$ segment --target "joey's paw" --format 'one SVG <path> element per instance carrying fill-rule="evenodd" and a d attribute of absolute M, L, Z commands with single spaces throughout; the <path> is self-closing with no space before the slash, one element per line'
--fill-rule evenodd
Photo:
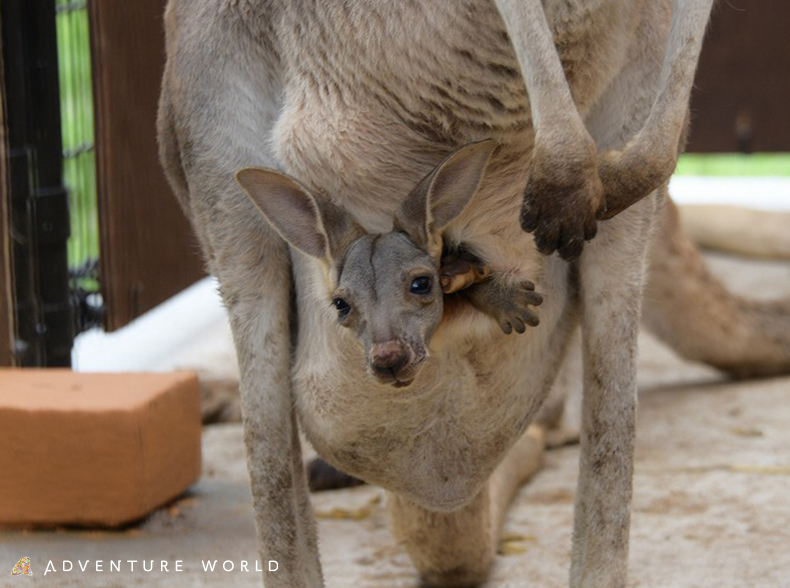
<path fill-rule="evenodd" d="M 536 327 L 539 323 L 539 318 L 531 307 L 540 305 L 543 300 L 542 296 L 535 291 L 534 283 L 526 281 L 510 286 L 501 286 L 500 303 L 491 309 L 491 314 L 506 335 L 514 331 L 520 334 L 525 332 L 527 326 Z"/>
<path fill-rule="evenodd" d="M 533 233 L 538 251 L 547 255 L 557 251 L 564 260 L 573 260 L 580 256 L 585 242 L 593 238 L 597 232 L 597 218 L 604 214 L 605 204 L 602 185 L 594 157 L 588 163 L 576 165 L 564 165 L 560 162 L 553 167 L 548 163 L 542 163 L 537 157 L 533 164 L 525 191 L 520 217 L 520 224 L 524 231 Z"/>

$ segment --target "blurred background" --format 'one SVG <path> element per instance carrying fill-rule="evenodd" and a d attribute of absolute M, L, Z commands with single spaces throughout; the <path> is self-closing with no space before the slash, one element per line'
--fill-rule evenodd
<path fill-rule="evenodd" d="M 74 366 L 79 369 L 165 368 L 145 359 L 163 356 L 147 330 L 141 350 L 119 342 L 128 336 L 101 337 L 124 327 L 204 277 L 196 243 L 159 167 L 154 125 L 164 54 L 162 14 L 166 0 L 123 2 L 72 0 L 2 0 L 2 111 L 0 151 L 0 365 L 35 366 Z M 775 211 L 790 209 L 790 75 L 790 55 L 786 43 L 786 25 L 790 20 L 790 4 L 780 0 L 731 0 L 717 5 L 704 49 L 692 101 L 693 123 L 687 154 L 681 158 L 671 192 L 680 203 L 715 203 Z M 201 323 L 223 320 L 212 283 L 204 281 L 151 323 L 159 342 L 171 346 L 191 339 Z"/>

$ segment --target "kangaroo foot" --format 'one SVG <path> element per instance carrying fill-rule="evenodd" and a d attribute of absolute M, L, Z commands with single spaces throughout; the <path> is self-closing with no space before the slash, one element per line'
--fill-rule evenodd
<path fill-rule="evenodd" d="M 491 271 L 489 267 L 477 257 L 465 250 L 457 250 L 449 252 L 445 252 L 441 258 L 440 283 L 444 294 L 450 294 L 469 287 L 490 277 Z"/>

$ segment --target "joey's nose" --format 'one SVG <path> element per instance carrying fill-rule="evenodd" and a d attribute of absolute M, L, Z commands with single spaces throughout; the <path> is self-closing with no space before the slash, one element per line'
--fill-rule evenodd
<path fill-rule="evenodd" d="M 372 346 L 370 354 L 370 363 L 372 368 L 377 375 L 395 377 L 406 364 L 408 359 L 408 354 L 404 345 L 398 341 L 394 340 Z"/>

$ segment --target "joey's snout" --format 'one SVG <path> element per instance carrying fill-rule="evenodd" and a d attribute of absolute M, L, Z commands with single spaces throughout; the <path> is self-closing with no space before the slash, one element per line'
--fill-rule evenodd
<path fill-rule="evenodd" d="M 398 386 L 408 385 L 413 379 L 419 363 L 413 350 L 409 346 L 399 339 L 395 339 L 380 343 L 373 344 L 368 355 L 368 363 L 373 376 L 382 383 L 390 383 Z"/>
<path fill-rule="evenodd" d="M 408 358 L 408 351 L 400 341 L 394 340 L 385 343 L 374 345 L 371 350 L 370 358 L 371 368 L 378 374 L 395 376 L 406 365 Z"/>

